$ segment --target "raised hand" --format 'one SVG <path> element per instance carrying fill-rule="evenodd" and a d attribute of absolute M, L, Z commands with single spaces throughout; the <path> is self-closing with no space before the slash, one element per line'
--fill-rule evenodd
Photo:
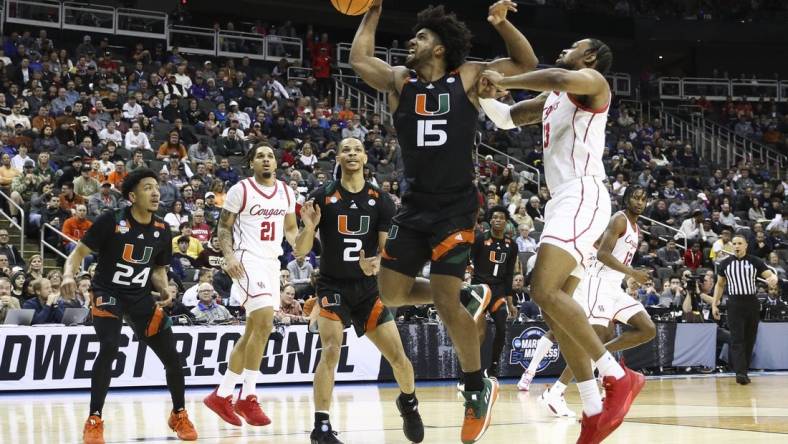
<path fill-rule="evenodd" d="M 306 227 L 314 229 L 319 224 L 321 217 L 321 211 L 319 206 L 314 204 L 314 200 L 310 200 L 303 205 L 300 213 L 302 221 Z"/>
<path fill-rule="evenodd" d="M 497 25 L 506 20 L 508 12 L 517 12 L 517 5 L 513 1 L 507 0 L 499 0 L 491 5 L 488 10 L 488 15 L 487 19 L 489 23 L 493 25 Z"/>
<path fill-rule="evenodd" d="M 62 297 L 67 298 L 72 298 L 76 294 L 77 286 L 76 282 L 73 277 L 63 277 L 60 288 L 60 293 Z"/>

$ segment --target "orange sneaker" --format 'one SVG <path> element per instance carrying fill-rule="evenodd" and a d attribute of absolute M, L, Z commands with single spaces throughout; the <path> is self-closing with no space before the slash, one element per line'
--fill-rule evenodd
<path fill-rule="evenodd" d="M 84 444 L 105 444 L 103 436 L 103 421 L 100 416 L 92 415 L 91 414 L 85 423 L 83 431 L 83 438 Z"/>
<path fill-rule="evenodd" d="M 461 439 L 464 444 L 471 444 L 480 440 L 488 428 L 491 421 L 492 408 L 499 394 L 499 384 L 496 378 L 483 378 L 484 387 L 482 391 L 464 391 L 463 395 L 465 399 L 465 416 L 461 431 Z"/>
<path fill-rule="evenodd" d="M 178 412 L 172 411 L 168 421 L 168 426 L 177 433 L 178 438 L 185 441 L 193 441 L 197 440 L 198 436 L 193 424 L 189 419 L 185 409 Z"/>
<path fill-rule="evenodd" d="M 258 403 L 257 396 L 253 395 L 249 395 L 244 399 L 239 398 L 234 405 L 234 411 L 250 425 L 255 426 L 264 426 L 268 425 L 272 422 L 263 411 Z"/>

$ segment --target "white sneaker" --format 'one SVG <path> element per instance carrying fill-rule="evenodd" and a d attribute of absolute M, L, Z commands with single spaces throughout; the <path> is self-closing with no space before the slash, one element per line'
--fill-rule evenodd
<path fill-rule="evenodd" d="M 558 417 L 571 418 L 575 418 L 576 414 L 568 408 L 563 394 L 558 395 L 552 393 L 548 388 L 539 396 L 538 401 L 548 409 L 551 415 Z"/>
<path fill-rule="evenodd" d="M 529 391 L 531 383 L 535 375 L 531 373 L 526 370 L 522 375 L 520 379 L 517 384 L 518 390 L 523 391 Z"/>
<path fill-rule="evenodd" d="M 458 391 L 463 392 L 465 389 L 465 384 L 462 382 L 457 382 L 457 384 L 456 386 Z"/>

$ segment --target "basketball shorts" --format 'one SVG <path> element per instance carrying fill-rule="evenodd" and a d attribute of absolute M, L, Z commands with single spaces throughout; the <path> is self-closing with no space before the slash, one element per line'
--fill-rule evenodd
<path fill-rule="evenodd" d="M 387 242 L 382 253 L 381 266 L 412 277 L 417 276 L 426 262 L 431 261 L 430 273 L 452 276 L 463 279 L 475 235 L 474 230 L 476 218 L 475 212 L 452 217 L 431 224 L 426 221 L 420 225 L 410 217 L 406 225 L 397 222 L 396 216 L 389 230 Z"/>
<path fill-rule="evenodd" d="M 241 305 L 245 308 L 247 315 L 255 310 L 266 307 L 272 307 L 275 312 L 280 310 L 280 264 L 277 259 L 259 258 L 252 255 L 247 250 L 239 250 L 235 252 L 236 257 L 243 266 L 245 271 L 244 277 L 233 281 L 231 289 L 231 298 L 241 301 Z"/>
<path fill-rule="evenodd" d="M 137 337 L 142 339 L 153 336 L 172 325 L 171 320 L 160 307 L 158 307 L 150 294 L 134 296 L 121 295 L 116 291 L 107 290 L 94 287 L 91 290 L 91 314 L 95 318 L 117 319 L 120 323 L 125 318 Z"/>
<path fill-rule="evenodd" d="M 578 286 L 573 297 L 583 308 L 588 318 L 590 324 L 595 325 L 608 326 L 613 320 L 626 324 L 635 315 L 640 312 L 647 312 L 639 301 L 629 296 L 621 287 L 621 282 L 614 279 L 606 279 L 605 277 L 587 276 Z"/>
<path fill-rule="evenodd" d="M 507 296 L 508 296 L 505 291 L 505 286 L 502 284 L 489 284 L 487 284 L 491 290 L 492 295 L 489 303 L 486 308 L 486 312 L 492 314 L 502 307 L 508 311 Z M 478 282 L 474 280 L 472 283 L 474 285 L 478 284 L 482 284 L 484 282 Z"/>
<path fill-rule="evenodd" d="M 380 301 L 376 277 L 367 277 L 352 280 L 336 279 L 321 274 L 317 282 L 316 291 L 320 308 L 320 316 L 342 322 L 344 327 L 353 326 L 357 335 L 361 337 L 368 332 L 374 331 L 377 326 L 394 319 L 392 312 Z"/>
<path fill-rule="evenodd" d="M 546 243 L 560 248 L 573 256 L 577 264 L 570 274 L 582 280 L 584 277 L 584 272 L 596 255 L 595 243 L 601 236 L 606 228 L 611 216 L 611 203 L 607 188 L 600 178 L 585 176 L 563 184 L 551 191 L 552 197 L 548 202 L 545 211 L 546 222 L 541 237 L 541 243 Z"/>

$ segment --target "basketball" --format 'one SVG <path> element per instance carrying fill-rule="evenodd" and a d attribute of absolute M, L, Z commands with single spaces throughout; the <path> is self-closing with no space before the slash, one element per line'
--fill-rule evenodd
<path fill-rule="evenodd" d="M 364 14 L 371 6 L 374 0 L 330 0 L 336 10 L 343 14 L 353 16 Z"/>

